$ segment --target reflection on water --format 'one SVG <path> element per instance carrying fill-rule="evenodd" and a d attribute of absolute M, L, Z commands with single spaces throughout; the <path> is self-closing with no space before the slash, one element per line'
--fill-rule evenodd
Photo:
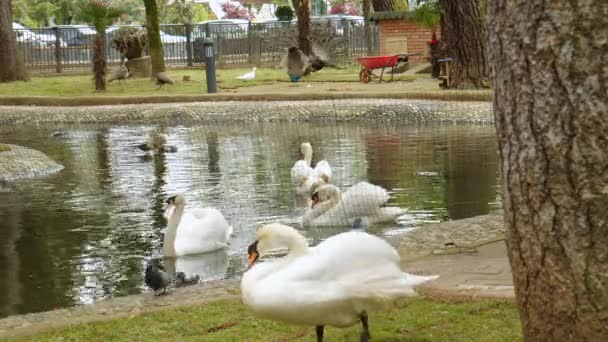
<path fill-rule="evenodd" d="M 334 175 L 333 183 L 344 189 L 364 179 L 387 188 L 392 195 L 391 204 L 407 210 L 397 224 L 369 228 L 372 233 L 388 236 L 422 224 L 483 214 L 497 207 L 497 172 L 494 129 L 490 127 L 440 127 L 325 125 L 268 124 L 260 126 L 197 126 L 155 127 L 149 126 L 65 127 L 66 136 L 54 138 L 50 134 L 59 128 L 0 128 L 3 142 L 19 144 L 41 150 L 66 167 L 62 172 L 47 178 L 20 182 L 0 191 L 0 316 L 39 311 L 92 302 L 99 299 L 138 293 L 144 290 L 143 273 L 147 259 L 162 258 L 162 230 L 166 224 L 162 215 L 166 198 L 178 192 L 185 193 L 189 206 L 212 206 L 221 210 L 236 231 L 230 249 L 210 254 L 164 261 L 169 270 L 199 275 L 203 281 L 237 276 L 243 271 L 245 250 L 260 223 L 275 221 L 297 225 L 301 213 L 296 207 L 297 198 L 290 177 L 290 168 L 299 157 L 299 143 L 310 140 L 314 149 L 313 162 L 326 158 L 332 166 Z M 178 146 L 178 153 L 144 157 L 133 147 L 157 128 L 170 135 L 170 144 Z M 314 243 L 348 228 L 308 228 L 302 231 Z"/>

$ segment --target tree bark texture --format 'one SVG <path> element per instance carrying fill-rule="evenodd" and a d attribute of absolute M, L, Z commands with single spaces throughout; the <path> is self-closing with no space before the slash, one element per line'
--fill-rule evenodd
<path fill-rule="evenodd" d="M 105 38 L 103 34 L 98 33 L 96 36 L 94 45 L 93 50 L 94 54 L 93 61 L 93 70 L 95 86 L 96 91 L 106 91 L 106 75 L 107 65 L 105 51 Z"/>
<path fill-rule="evenodd" d="M 395 6 L 395 1 L 393 0 L 371 0 L 373 5 L 374 11 L 376 12 L 389 11 L 393 11 Z"/>
<path fill-rule="evenodd" d="M 298 42 L 301 52 L 308 56 L 312 56 L 312 47 L 310 35 L 310 0 L 298 0 L 298 7 L 296 12 L 298 20 Z"/>
<path fill-rule="evenodd" d="M 10 0 L 0 0 L 0 82 L 9 82 L 17 80 L 17 71 L 16 48 L 15 34 L 12 27 L 12 6 Z"/>
<path fill-rule="evenodd" d="M 362 0 L 362 7 L 363 15 L 365 19 L 364 28 L 364 34 L 366 50 L 368 56 L 373 54 L 373 50 L 371 34 L 371 30 L 369 18 L 371 10 L 371 0 Z"/>
<path fill-rule="evenodd" d="M 156 0 L 144 0 L 144 3 L 146 15 L 146 26 L 148 38 L 148 43 L 152 67 L 152 78 L 159 72 L 164 72 L 165 70 L 163 46 L 160 36 L 160 30 L 158 9 Z"/>
<path fill-rule="evenodd" d="M 495 90 L 494 101 L 499 153 L 502 160 L 503 195 L 508 248 L 525 341 L 606 341 L 608 335 L 608 3 L 594 0 L 565 1 L 523 0 L 499 0 L 487 2 L 489 56 L 493 69 Z"/>
<path fill-rule="evenodd" d="M 446 43 L 448 56 L 456 60 L 452 69 L 452 79 L 448 88 L 480 88 L 488 86 L 489 69 L 487 63 L 485 42 L 486 36 L 479 0 L 439 0 L 439 5 L 443 12 L 444 17 L 441 23 L 441 39 Z"/>

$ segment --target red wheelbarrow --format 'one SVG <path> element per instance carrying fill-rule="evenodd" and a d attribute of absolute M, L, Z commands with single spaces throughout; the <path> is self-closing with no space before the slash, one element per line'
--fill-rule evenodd
<path fill-rule="evenodd" d="M 359 80 L 364 83 L 368 83 L 374 78 L 379 78 L 379 82 L 384 81 L 383 76 L 385 72 L 385 69 L 390 68 L 391 80 L 393 82 L 393 75 L 396 73 L 395 70 L 408 63 L 409 56 L 421 54 L 419 53 L 412 54 L 402 53 L 404 54 L 399 54 L 387 56 L 377 56 L 359 57 L 355 59 L 361 64 L 362 68 L 359 74 Z M 382 69 L 379 77 L 372 71 L 376 69 Z"/>

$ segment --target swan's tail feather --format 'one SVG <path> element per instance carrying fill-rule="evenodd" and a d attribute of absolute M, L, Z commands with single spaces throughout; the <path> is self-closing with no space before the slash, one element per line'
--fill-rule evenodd
<path fill-rule="evenodd" d="M 418 275 L 407 273 L 404 272 L 404 282 L 411 286 L 415 286 L 423 284 L 430 281 L 435 280 L 439 278 L 439 275 L 425 276 Z"/>
<path fill-rule="evenodd" d="M 346 285 L 349 289 L 350 295 L 356 298 L 364 299 L 365 298 L 379 300 L 392 300 L 400 297 L 413 296 L 417 295 L 414 287 L 436 279 L 440 276 L 439 275 L 425 276 L 416 275 L 403 272 L 401 277 L 387 276 L 379 276 L 362 280 L 357 284 L 352 286 Z"/>
<path fill-rule="evenodd" d="M 227 230 L 226 233 L 226 240 L 228 240 L 234 235 L 234 231 L 232 225 L 229 225 Z"/>

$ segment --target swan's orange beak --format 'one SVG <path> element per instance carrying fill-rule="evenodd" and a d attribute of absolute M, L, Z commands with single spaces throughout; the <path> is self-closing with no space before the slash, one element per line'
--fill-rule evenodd
<path fill-rule="evenodd" d="M 312 206 L 310 207 L 314 208 L 317 203 L 319 202 L 319 198 L 318 193 L 314 193 L 311 198 L 312 202 Z"/>
<path fill-rule="evenodd" d="M 257 249 L 258 241 L 256 240 L 255 242 L 251 244 L 248 248 L 248 267 L 250 268 L 257 261 L 259 257 L 259 253 Z"/>
<path fill-rule="evenodd" d="M 259 256 L 259 254 L 257 252 L 253 252 L 253 253 L 248 254 L 248 266 L 251 267 L 257 260 Z"/>

